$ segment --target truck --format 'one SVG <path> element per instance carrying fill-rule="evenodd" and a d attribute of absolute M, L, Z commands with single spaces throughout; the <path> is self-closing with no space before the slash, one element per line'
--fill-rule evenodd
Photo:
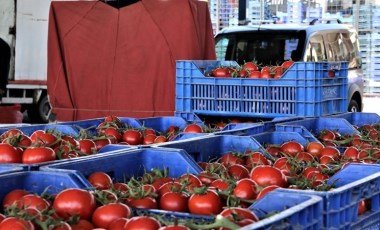
<path fill-rule="evenodd" d="M 0 38 L 10 51 L 10 57 L 6 57 L 5 52 L 0 52 L 1 59 L 3 60 L 0 68 L 5 68 L 9 64 L 9 71 L 2 71 L 1 74 L 3 93 L 1 96 L 0 104 L 4 105 L 17 104 L 21 104 L 22 112 L 26 112 L 31 123 L 45 123 L 49 121 L 49 117 L 51 110 L 47 92 L 47 44 L 48 22 L 49 9 L 51 0 L 35 0 L 31 1 L 25 0 L 9 0 L 0 2 Z"/>
<path fill-rule="evenodd" d="M 158 1 L 152 0 L 81 0 L 75 1 L 35 0 L 9 0 L 0 2 L 0 38 L 6 42 L 11 50 L 9 76 L 1 76 L 8 79 L 1 99 L 0 104 L 21 104 L 23 112 L 27 113 L 31 123 L 42 123 L 52 121 L 65 121 L 85 119 L 110 115 L 137 117 L 165 115 L 173 115 L 175 96 L 175 60 L 180 59 L 215 59 L 214 41 L 211 22 L 207 2 L 195 0 Z M 94 99 L 94 91 L 97 95 Z"/>

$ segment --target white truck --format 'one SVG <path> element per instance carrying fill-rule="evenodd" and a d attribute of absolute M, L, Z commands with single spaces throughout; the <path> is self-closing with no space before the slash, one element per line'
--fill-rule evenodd
<path fill-rule="evenodd" d="M 3 80 L 5 86 L 0 86 L 6 88 L 0 98 L 0 104 L 18 104 L 22 105 L 22 111 L 26 110 L 30 123 L 45 123 L 49 121 L 51 109 L 47 93 L 47 46 L 48 20 L 50 4 L 51 0 L 0 0 L 0 37 L 9 47 L 11 52 L 10 59 L 1 62 L 0 68 L 4 68 L 4 66 L 9 60 L 9 71 L 8 76 L 0 76 Z M 4 60 L 5 52 L 0 52 L 0 59 Z"/>

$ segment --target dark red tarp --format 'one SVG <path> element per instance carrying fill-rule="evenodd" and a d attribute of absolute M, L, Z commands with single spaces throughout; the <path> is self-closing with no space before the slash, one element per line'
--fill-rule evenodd
<path fill-rule="evenodd" d="M 212 27 L 207 2 L 192 0 L 143 0 L 119 9 L 112 7 L 101 1 L 52 1 L 49 18 L 48 47 L 48 92 L 53 111 L 58 121 L 80 120 L 110 115 L 130 117 L 173 116 L 175 108 L 175 60 L 200 60 L 215 59 L 215 53 Z"/>

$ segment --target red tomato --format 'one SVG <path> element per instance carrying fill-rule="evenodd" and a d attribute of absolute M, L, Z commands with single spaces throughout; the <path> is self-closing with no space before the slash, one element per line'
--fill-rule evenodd
<path fill-rule="evenodd" d="M 251 72 L 253 71 L 257 71 L 258 69 L 258 67 L 256 63 L 252 62 L 245 62 L 242 67 L 244 68 L 242 69 L 244 69 Z"/>
<path fill-rule="evenodd" d="M 137 216 L 130 218 L 126 226 L 126 229 L 131 230 L 156 230 L 160 228 L 161 226 L 160 222 L 156 219 L 152 217 L 144 216 Z"/>
<path fill-rule="evenodd" d="M 158 191 L 162 185 L 168 182 L 172 182 L 174 181 L 173 178 L 169 177 L 159 177 L 155 179 L 154 179 L 152 183 L 151 184 L 155 189 L 155 191 Z"/>
<path fill-rule="evenodd" d="M 321 140 L 326 142 L 327 141 L 335 140 L 336 138 L 336 136 L 335 132 L 334 132 L 330 130 L 325 130 L 321 131 L 318 135 L 318 138 Z"/>
<path fill-rule="evenodd" d="M 280 188 L 279 186 L 275 185 L 272 185 L 268 186 L 262 189 L 257 195 L 256 200 L 258 200 L 265 196 L 268 193 L 278 188 Z"/>
<path fill-rule="evenodd" d="M 30 164 L 46 162 L 53 161 L 57 159 L 56 153 L 55 152 L 52 148 L 48 147 L 28 147 L 28 148 L 24 150 L 24 152 L 22 156 L 22 163 L 26 164 Z"/>
<path fill-rule="evenodd" d="M 112 185 L 113 184 L 112 179 L 107 173 L 98 171 L 100 172 L 94 172 L 89 175 L 88 178 L 89 183 L 97 189 L 101 190 L 110 189 Z"/>
<path fill-rule="evenodd" d="M 251 179 L 247 178 L 245 178 L 238 181 L 237 180 L 236 186 L 233 190 L 233 195 L 235 195 L 237 197 L 248 200 L 252 200 L 256 198 L 257 194 L 257 188 L 258 186 L 256 182 Z"/>
<path fill-rule="evenodd" d="M 320 155 L 321 157 L 326 156 L 330 156 L 335 160 L 336 160 L 340 158 L 340 154 L 339 150 L 335 147 L 331 146 L 327 146 L 325 147 L 320 151 Z"/>
<path fill-rule="evenodd" d="M 322 143 L 315 141 L 314 142 L 310 142 L 308 143 L 306 148 L 306 152 L 308 152 L 314 156 L 315 157 L 319 158 L 320 156 L 320 152 L 324 147 Z"/>
<path fill-rule="evenodd" d="M 224 67 L 219 67 L 214 69 L 213 69 L 211 73 L 211 76 L 216 77 L 231 77 L 231 73 L 229 69 Z"/>
<path fill-rule="evenodd" d="M 213 189 L 217 189 L 221 191 L 227 190 L 229 187 L 229 183 L 224 179 L 217 179 L 213 181 L 212 182 L 209 187 Z"/>
<path fill-rule="evenodd" d="M 291 67 L 294 63 L 295 62 L 291 60 L 288 60 L 284 61 L 281 65 L 281 67 L 285 70 Z"/>
<path fill-rule="evenodd" d="M 246 223 L 250 224 L 259 221 L 259 218 L 250 210 L 245 208 L 237 207 L 228 207 L 230 208 L 225 208 L 220 214 L 220 215 L 229 220 L 240 226 L 245 226 L 248 224 Z M 246 219 L 252 220 L 253 222 L 245 222 Z"/>
<path fill-rule="evenodd" d="M 273 165 L 273 167 L 277 168 L 283 172 L 284 174 L 288 175 L 292 173 L 293 169 L 293 167 L 291 163 L 291 159 L 290 159 L 286 157 L 280 157 L 282 158 L 278 158 Z"/>
<path fill-rule="evenodd" d="M 194 124 L 189 124 L 184 128 L 183 132 L 188 133 L 203 133 L 203 129 L 200 125 L 193 123 Z"/>
<path fill-rule="evenodd" d="M 23 189 L 14 189 L 6 194 L 3 200 L 3 207 L 8 207 L 14 204 L 15 204 L 15 202 L 20 200 L 23 196 L 29 194 L 29 192 Z"/>
<path fill-rule="evenodd" d="M 158 205 L 156 200 L 154 197 L 147 195 L 149 196 L 140 197 L 136 198 L 130 197 L 127 199 L 127 205 L 128 205 L 133 208 L 138 208 L 153 209 L 157 209 L 158 207 Z"/>
<path fill-rule="evenodd" d="M 131 129 L 129 130 L 124 131 L 123 136 L 123 141 L 129 144 L 130 145 L 139 145 L 143 143 L 143 137 L 142 133 L 136 130 Z"/>
<path fill-rule="evenodd" d="M 295 156 L 299 153 L 303 151 L 304 151 L 304 147 L 298 142 L 294 141 L 290 141 L 283 143 L 281 146 L 281 150 L 285 155 L 290 156 Z"/>
<path fill-rule="evenodd" d="M 119 218 L 115 220 L 110 223 L 107 229 L 108 230 L 127 230 L 127 224 L 129 220 L 129 218 Z"/>
<path fill-rule="evenodd" d="M 167 142 L 167 138 L 165 136 L 161 135 L 160 135 L 156 137 L 154 141 L 154 143 L 160 143 Z"/>
<path fill-rule="evenodd" d="M 202 184 L 207 185 L 207 186 L 211 184 L 213 180 L 220 178 L 219 177 L 219 175 L 215 173 L 206 171 L 203 171 L 201 172 L 197 175 L 200 180 L 201 180 Z"/>
<path fill-rule="evenodd" d="M 21 219 L 14 217 L 6 217 L 0 224 L 0 230 L 33 230 L 35 229 L 31 221 L 26 221 L 28 220 Z"/>
<path fill-rule="evenodd" d="M 265 165 L 261 165 L 256 167 L 251 170 L 250 174 L 250 178 L 255 181 L 258 185 L 258 186 L 265 187 L 271 185 L 276 185 L 282 187 L 287 187 L 287 184 L 288 185 L 286 176 L 278 169 L 274 167 Z"/>
<path fill-rule="evenodd" d="M 253 168 L 254 166 L 261 165 L 270 165 L 271 163 L 262 153 L 258 152 L 254 152 L 252 153 L 247 153 L 249 154 L 246 161 L 246 164 L 248 168 Z"/>
<path fill-rule="evenodd" d="M 144 136 L 143 143 L 145 145 L 153 144 L 157 136 L 153 134 L 148 134 Z"/>
<path fill-rule="evenodd" d="M 91 155 L 95 153 L 96 153 L 96 145 L 94 141 L 90 139 L 83 139 L 79 140 L 79 150 L 86 155 Z"/>
<path fill-rule="evenodd" d="M 49 206 L 50 208 L 50 203 L 48 201 L 41 197 L 37 195 L 33 194 L 27 194 L 22 197 L 16 202 L 17 206 L 19 209 L 26 208 L 35 209 L 41 211 L 47 209 Z"/>
<path fill-rule="evenodd" d="M 242 154 L 240 153 L 230 152 L 228 152 L 224 154 L 219 158 L 218 162 L 222 163 L 223 165 L 228 166 L 232 165 L 239 164 L 245 165 L 246 161 Z"/>
<path fill-rule="evenodd" d="M 32 143 L 37 143 L 43 146 L 46 146 L 54 148 L 54 145 L 56 148 L 58 139 L 54 134 L 50 133 L 48 133 L 42 130 L 35 130 L 30 136 L 31 141 L 32 139 Z"/>
<path fill-rule="evenodd" d="M 118 141 L 116 142 L 121 142 L 122 140 L 122 135 L 116 127 L 109 127 L 104 130 L 104 134 L 106 137 L 110 137 L 110 136 L 115 138 Z"/>
<path fill-rule="evenodd" d="M 189 173 L 188 173 L 180 176 L 176 181 L 180 182 L 181 183 L 185 183 L 187 186 L 192 187 L 199 187 L 203 184 L 202 183 L 198 177 L 193 174 Z"/>
<path fill-rule="evenodd" d="M 344 152 L 342 157 L 345 159 L 350 160 L 354 160 L 354 161 L 359 159 L 359 151 L 356 147 L 350 146 L 352 147 L 347 147 Z"/>
<path fill-rule="evenodd" d="M 95 228 L 93 224 L 89 221 L 84 219 L 79 219 L 75 224 L 71 225 L 72 230 L 93 230 Z"/>
<path fill-rule="evenodd" d="M 181 189 L 182 185 L 181 183 L 173 181 L 169 182 L 167 182 L 160 186 L 161 187 L 157 190 L 159 195 L 159 196 L 163 196 L 164 194 L 168 192 L 179 191 Z"/>
<path fill-rule="evenodd" d="M 248 77 L 247 75 L 248 78 L 257 79 L 261 78 L 261 72 L 257 70 L 255 71 L 253 71 L 249 72 Z"/>
<path fill-rule="evenodd" d="M 57 223 L 52 230 L 72 230 L 72 227 L 66 222 L 60 221 L 62 222 Z"/>
<path fill-rule="evenodd" d="M 228 167 L 228 175 L 232 178 L 236 180 L 239 180 L 244 178 L 248 178 L 249 176 L 249 170 L 244 166 L 239 164 L 235 164 Z"/>
<path fill-rule="evenodd" d="M 188 201 L 188 204 L 189 212 L 193 214 L 206 215 L 214 215 L 219 214 L 222 210 L 222 203 L 221 199 L 217 193 L 213 190 L 207 190 L 205 193 L 201 194 L 193 193 L 190 197 Z"/>
<path fill-rule="evenodd" d="M 5 143 L 0 143 L 0 163 L 22 163 L 22 152 L 18 151 L 19 150 L 15 147 L 9 144 Z"/>
<path fill-rule="evenodd" d="M 4 214 L 0 213 L 0 222 L 1 224 L 1 220 L 2 222 L 6 217 Z"/>
<path fill-rule="evenodd" d="M 111 204 L 107 204 L 97 207 L 93 213 L 92 218 L 92 222 L 96 227 L 107 228 L 113 221 L 118 219 L 121 218 L 129 218 L 132 216 L 132 212 L 130 208 L 126 205 L 121 203 L 109 203 Z"/>
<path fill-rule="evenodd" d="M 64 143 L 75 148 L 78 146 L 79 146 L 79 142 L 71 136 L 67 135 L 63 135 L 61 136 L 62 142 L 60 143 Z"/>
<path fill-rule="evenodd" d="M 159 230 L 189 230 L 191 229 L 187 227 L 182 225 L 170 225 L 166 226 L 163 226 L 158 229 Z"/>
<path fill-rule="evenodd" d="M 94 195 L 90 192 L 82 189 L 74 188 L 69 188 L 58 193 L 53 202 L 53 207 L 58 215 L 63 218 L 67 220 L 69 218 L 73 215 L 79 215 L 83 219 L 87 219 L 91 218 L 91 216 L 96 207 L 96 203 Z"/>
<path fill-rule="evenodd" d="M 159 203 L 159 208 L 163 210 L 181 212 L 187 212 L 188 210 L 188 203 L 189 197 L 186 193 L 180 192 L 168 192 L 161 196 Z"/>
<path fill-rule="evenodd" d="M 18 136 L 24 133 L 19 129 L 15 128 L 12 128 L 6 131 L 2 134 L 0 136 L 0 140 L 7 138 L 17 137 Z"/>
<path fill-rule="evenodd" d="M 94 139 L 93 141 L 95 142 L 96 150 L 97 151 L 98 151 L 105 146 L 112 143 L 111 140 L 112 139 L 106 138 L 102 138 L 98 139 Z"/>

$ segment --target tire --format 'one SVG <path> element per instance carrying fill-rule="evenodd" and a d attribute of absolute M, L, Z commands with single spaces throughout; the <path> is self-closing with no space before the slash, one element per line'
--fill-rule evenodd
<path fill-rule="evenodd" d="M 358 104 L 355 100 L 351 100 L 348 107 L 348 112 L 360 112 L 360 108 Z"/>
<path fill-rule="evenodd" d="M 30 123 L 49 123 L 50 119 L 51 109 L 52 109 L 48 99 L 48 97 L 47 95 L 43 95 L 40 99 L 38 103 L 38 104 L 28 106 L 27 110 L 27 114 L 30 121 Z"/>

